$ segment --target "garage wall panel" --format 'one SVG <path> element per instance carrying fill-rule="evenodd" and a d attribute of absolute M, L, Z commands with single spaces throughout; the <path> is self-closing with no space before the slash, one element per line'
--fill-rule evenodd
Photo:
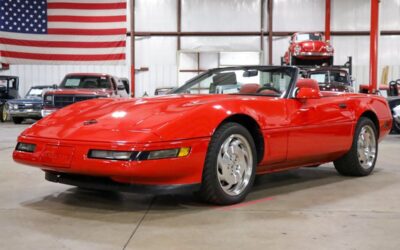
<path fill-rule="evenodd" d="M 331 14 L 331 30 L 350 31 L 364 31 L 369 30 L 370 26 L 370 0 L 350 0 L 352 1 L 344 0 L 331 0 L 332 7 Z M 325 2 L 324 0 L 320 2 Z M 389 1 L 385 0 L 383 1 Z"/>
<path fill-rule="evenodd" d="M 400 0 L 383 0 L 385 1 L 381 1 L 381 6 L 380 13 L 381 13 L 380 17 L 381 21 L 380 22 L 382 31 L 383 30 L 400 30 L 400 24 L 399 20 L 400 12 Z"/>
<path fill-rule="evenodd" d="M 135 0 L 135 31 L 177 31 L 177 0 Z"/>
<path fill-rule="evenodd" d="M 182 31 L 260 31 L 260 4 L 261 0 L 202 0 L 182 0 Z"/>
<path fill-rule="evenodd" d="M 325 0 L 274 0 L 274 13 L 273 20 L 274 18 L 273 29 L 276 31 L 319 31 L 324 30 L 325 12 Z M 339 1 L 335 0 L 332 2 Z"/>
<path fill-rule="evenodd" d="M 249 36 L 245 37 L 181 37 L 181 46 L 182 50 L 189 50 L 212 51 L 256 51 L 260 50 L 260 38 L 256 36 Z"/>

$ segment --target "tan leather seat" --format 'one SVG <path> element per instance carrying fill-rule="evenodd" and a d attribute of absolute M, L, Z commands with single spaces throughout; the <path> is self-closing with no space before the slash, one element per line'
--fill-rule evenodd
<path fill-rule="evenodd" d="M 242 94 L 253 94 L 258 93 L 256 92 L 260 89 L 260 85 L 258 84 L 246 84 L 242 86 L 241 87 L 239 93 Z"/>

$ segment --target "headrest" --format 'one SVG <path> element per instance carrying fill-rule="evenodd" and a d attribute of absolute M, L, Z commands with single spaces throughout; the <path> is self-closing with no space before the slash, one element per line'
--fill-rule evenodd
<path fill-rule="evenodd" d="M 306 87 L 315 89 L 319 89 L 319 86 L 317 81 L 313 79 L 305 78 L 301 78 L 297 80 L 296 87 L 300 88 L 301 87 Z"/>
<path fill-rule="evenodd" d="M 228 72 L 226 73 L 219 73 L 213 77 L 213 83 L 216 85 L 233 85 L 237 84 L 236 74 L 233 72 Z"/>
<path fill-rule="evenodd" d="M 239 92 L 240 94 L 244 94 L 257 93 L 258 89 L 260 89 L 260 85 L 258 84 L 244 84 L 246 85 L 242 85 Z"/>

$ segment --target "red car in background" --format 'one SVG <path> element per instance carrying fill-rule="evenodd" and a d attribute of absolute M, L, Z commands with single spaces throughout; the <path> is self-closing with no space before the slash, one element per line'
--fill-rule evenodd
<path fill-rule="evenodd" d="M 46 172 L 46 180 L 88 188 L 146 193 L 155 192 L 168 194 L 184 190 L 198 191 L 200 196 L 206 201 L 218 204 L 231 204 L 243 201 L 252 188 L 256 174 L 264 174 L 301 167 L 313 166 L 332 161 L 339 174 L 354 176 L 367 176 L 373 171 L 378 154 L 378 144 L 389 132 L 392 120 L 388 105 L 384 97 L 352 93 L 320 91 L 317 80 L 299 78 L 299 68 L 286 66 L 244 66 L 212 69 L 194 78 L 175 90 L 172 95 L 149 98 L 123 99 L 93 99 L 71 105 L 51 114 L 25 130 L 19 137 L 13 156 L 15 161 L 40 168 Z"/>
<path fill-rule="evenodd" d="M 129 87 L 127 83 L 116 77 L 107 74 L 91 73 L 70 73 L 72 74 L 67 74 L 56 90 L 46 92 L 44 96 L 42 115 L 44 117 L 59 109 L 80 101 L 98 98 L 106 98 L 110 97 L 112 98 L 129 97 Z"/>
<path fill-rule="evenodd" d="M 329 41 L 325 41 L 324 37 L 322 33 L 296 33 L 291 36 L 290 45 L 287 52 L 285 54 L 283 60 L 284 64 L 289 65 L 298 65 L 302 66 L 311 65 L 321 65 L 325 64 L 328 66 L 333 64 L 333 60 L 334 50 Z"/>

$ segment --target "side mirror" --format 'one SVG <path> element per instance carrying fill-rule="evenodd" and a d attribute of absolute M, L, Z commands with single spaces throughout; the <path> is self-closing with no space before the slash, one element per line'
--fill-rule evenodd
<path fill-rule="evenodd" d="M 319 90 L 313 89 L 315 88 L 305 87 L 300 87 L 296 92 L 295 98 L 300 100 L 313 99 L 317 99 L 321 98 Z"/>
<path fill-rule="evenodd" d="M 117 89 L 121 91 L 126 90 L 125 86 L 123 85 L 119 85 L 118 84 Z"/>

